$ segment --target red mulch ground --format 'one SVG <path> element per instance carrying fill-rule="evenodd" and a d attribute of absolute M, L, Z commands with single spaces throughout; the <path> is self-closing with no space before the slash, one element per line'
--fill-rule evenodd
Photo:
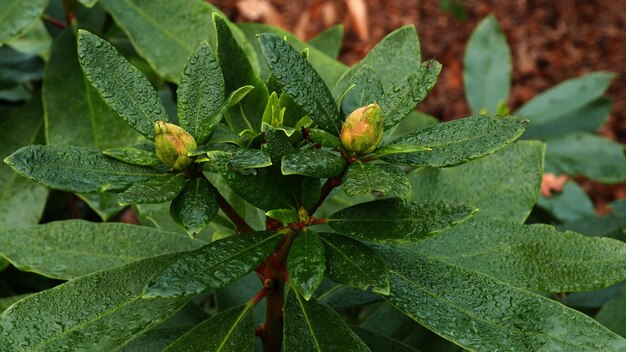
<path fill-rule="evenodd" d="M 303 39 L 309 39 L 325 28 L 336 23 L 345 23 L 346 35 L 339 60 L 349 64 L 355 63 L 386 34 L 404 24 L 415 24 L 420 37 L 423 58 L 435 58 L 444 65 L 438 84 L 419 109 L 444 120 L 469 116 L 469 109 L 465 101 L 462 78 L 462 58 L 469 35 L 481 19 L 492 13 L 496 15 L 511 46 L 513 59 L 513 82 L 509 104 L 513 110 L 540 92 L 564 80 L 599 70 L 609 70 L 620 74 L 607 93 L 616 101 L 609 121 L 602 134 L 626 144 L 626 91 L 621 84 L 626 73 L 626 0 L 537 0 L 463 1 L 467 16 L 463 21 L 440 9 L 440 1 L 398 0 L 216 0 L 211 2 L 218 6 L 232 19 L 239 21 L 258 21 L 278 25 L 295 32 Z M 579 180 L 590 194 L 601 211 L 609 201 L 626 197 L 626 188 L 622 185 L 607 186 Z M 366 6 L 367 16 L 352 19 L 348 10 L 348 3 Z M 367 32 L 359 31 L 359 26 L 367 26 Z"/>

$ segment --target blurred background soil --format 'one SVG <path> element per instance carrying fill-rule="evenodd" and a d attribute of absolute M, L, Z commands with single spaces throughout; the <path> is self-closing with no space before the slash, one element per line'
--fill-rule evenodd
<path fill-rule="evenodd" d="M 609 121 L 600 133 L 622 143 L 626 143 L 626 90 L 622 85 L 626 71 L 626 0 L 507 0 L 491 1 L 431 0 L 427 1 L 413 0 L 210 0 L 233 20 L 262 22 L 278 26 L 293 32 L 303 40 L 308 40 L 324 29 L 338 23 L 344 23 L 345 35 L 339 60 L 349 65 L 356 63 L 386 34 L 405 24 L 415 24 L 420 38 L 423 60 L 434 57 L 444 66 L 436 87 L 418 108 L 444 121 L 467 116 L 471 113 L 464 97 L 462 70 L 462 59 L 469 35 L 481 19 L 493 13 L 500 23 L 511 47 L 513 60 L 513 77 L 509 106 L 514 110 L 539 93 L 567 79 L 577 77 L 592 71 L 605 70 L 619 73 L 607 94 L 615 100 Z M 624 184 L 608 186 L 577 179 L 591 196 L 599 210 L 603 213 L 607 202 L 626 197 L 626 188 Z"/>

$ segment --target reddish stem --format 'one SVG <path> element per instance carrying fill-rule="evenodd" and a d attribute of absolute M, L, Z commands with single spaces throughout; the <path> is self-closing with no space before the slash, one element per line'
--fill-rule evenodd
<path fill-rule="evenodd" d="M 63 29 L 67 28 L 68 24 L 67 23 L 62 21 L 47 14 L 44 14 L 43 17 L 44 20 L 54 26 L 58 28 Z"/>
<path fill-rule="evenodd" d="M 254 229 L 249 225 L 247 223 L 232 207 L 222 196 L 218 194 L 217 200 L 220 208 L 234 224 L 236 228 L 239 233 L 247 233 L 254 232 Z"/>
<path fill-rule="evenodd" d="M 308 210 L 308 214 L 313 215 L 321 205 L 335 187 L 341 185 L 343 176 L 343 172 L 342 174 L 328 179 L 322 187 L 319 199 L 317 203 L 312 207 Z"/>
<path fill-rule="evenodd" d="M 267 296 L 269 290 L 265 287 L 260 290 L 250 299 L 248 303 L 252 305 L 254 305 L 258 304 L 261 300 Z"/>

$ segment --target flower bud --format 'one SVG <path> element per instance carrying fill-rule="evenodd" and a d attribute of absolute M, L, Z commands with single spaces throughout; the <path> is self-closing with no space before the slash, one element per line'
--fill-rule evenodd
<path fill-rule="evenodd" d="M 373 103 L 354 110 L 346 119 L 341 129 L 340 138 L 341 142 L 345 149 L 358 155 L 367 154 L 374 151 L 382 139 L 383 135 L 383 129 L 384 125 L 379 104 Z"/>
<path fill-rule="evenodd" d="M 191 151 L 196 148 L 196 141 L 192 136 L 179 126 L 161 121 L 156 121 L 154 125 L 154 138 L 156 146 L 156 155 L 162 162 L 168 166 L 178 170 L 186 170 L 193 162 L 195 158 L 186 155 Z"/>

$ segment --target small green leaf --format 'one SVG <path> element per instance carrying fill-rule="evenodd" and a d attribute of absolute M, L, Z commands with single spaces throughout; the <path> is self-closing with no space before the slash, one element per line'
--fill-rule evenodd
<path fill-rule="evenodd" d="M 339 24 L 328 28 L 318 34 L 313 38 L 308 41 L 308 44 L 316 48 L 325 54 L 332 58 L 337 59 L 339 52 L 341 48 L 344 34 L 344 28 L 343 24 Z"/>
<path fill-rule="evenodd" d="M 283 224 L 288 224 L 298 222 L 299 218 L 298 213 L 295 209 L 274 209 L 266 212 L 266 216 L 267 216 L 280 222 Z"/>
<path fill-rule="evenodd" d="M 267 167 L 272 165 L 271 159 L 269 155 L 258 149 L 249 149 L 243 148 L 235 150 L 229 162 L 229 163 L 234 169 L 241 170 Z"/>
<path fill-rule="evenodd" d="M 203 177 L 188 180 L 180 193 L 172 202 L 170 208 L 170 214 L 173 220 L 180 225 L 189 236 L 194 237 L 203 229 L 208 225 L 211 220 L 217 215 L 219 208 L 217 201 L 217 192 L 213 186 Z"/>
<path fill-rule="evenodd" d="M 321 128 L 333 134 L 338 135 L 341 127 L 341 123 L 334 99 L 328 88 L 309 62 L 301 56 L 299 52 L 277 35 L 267 33 L 258 35 L 270 69 L 280 84 L 282 89 L 290 95 L 298 105 L 300 105 Z"/>
<path fill-rule="evenodd" d="M 392 165 L 364 163 L 360 162 L 355 162 L 349 166 L 343 180 L 342 186 L 344 191 L 348 196 L 352 196 L 374 192 L 378 192 L 384 195 L 403 197 L 408 197 L 411 193 L 411 185 L 409 180 L 404 171 L 399 167 Z"/>
<path fill-rule="evenodd" d="M 422 152 L 397 154 L 383 156 L 382 159 L 389 162 L 417 166 L 446 167 L 453 166 L 493 153 L 514 141 L 523 133 L 526 120 L 513 116 L 501 118 L 493 116 L 477 115 L 471 117 L 438 124 L 423 129 L 394 141 L 390 145 L 402 145 L 411 144 L 431 148 L 431 150 Z"/>
<path fill-rule="evenodd" d="M 348 115 L 355 110 L 366 105 L 379 102 L 384 94 L 382 84 L 375 71 L 367 65 L 362 65 L 348 81 L 349 86 L 353 86 L 344 96 L 341 104 L 341 108 L 344 114 Z"/>
<path fill-rule="evenodd" d="M 199 249 L 182 256 L 158 274 L 150 283 L 144 293 L 144 297 L 148 298 L 167 297 L 181 297 L 194 295 L 209 290 L 220 288 L 233 282 L 253 269 L 264 260 L 276 249 L 282 238 L 279 232 L 256 232 L 239 236 L 235 236 L 215 241 Z"/>
<path fill-rule="evenodd" d="M 154 143 L 144 143 L 128 147 L 111 148 L 103 150 L 103 154 L 132 165 L 153 166 L 163 164 L 156 155 Z"/>
<path fill-rule="evenodd" d="M 118 194 L 118 200 L 121 205 L 140 204 L 146 204 L 163 203 L 172 200 L 177 197 L 185 185 L 185 177 L 181 174 L 170 174 L 169 176 L 143 182 L 134 182 L 125 192 Z"/>
<path fill-rule="evenodd" d="M 36 0 L 24 2 L 19 0 L 9 0 L 0 2 L 0 45 L 13 38 L 17 37 L 26 31 L 30 27 L 32 23 L 40 17 L 44 11 L 48 3 L 48 0 Z"/>
<path fill-rule="evenodd" d="M 604 304 L 595 317 L 597 321 L 614 332 L 626 338 L 626 312 L 624 308 L 626 305 L 626 286 L 623 286 L 619 292 Z"/>
<path fill-rule="evenodd" d="M 505 37 L 496 18 L 492 14 L 480 22 L 470 36 L 463 61 L 464 66 L 463 79 L 467 100 L 473 113 L 478 113 L 483 109 L 492 114 L 497 113 L 497 108 L 500 102 L 508 100 L 511 81 L 512 63 L 510 50 Z"/>
<path fill-rule="evenodd" d="M 183 71 L 178 91 L 178 100 L 177 104 L 180 126 L 192 135 L 199 144 L 203 143 L 210 135 L 222 117 L 221 113 L 225 97 L 225 89 L 224 80 L 217 60 L 207 42 L 203 42 L 191 55 Z"/>
<path fill-rule="evenodd" d="M 296 150 L 292 145 L 286 132 L 279 128 L 274 128 L 264 123 L 263 127 L 265 140 L 265 144 L 261 148 L 270 155 L 272 163 L 276 164 L 280 164 L 283 157 L 294 152 Z"/>
<path fill-rule="evenodd" d="M 236 89 L 232 92 L 229 95 L 226 100 L 226 106 L 230 108 L 231 108 L 235 106 L 241 102 L 248 94 L 249 93 L 255 89 L 255 87 L 251 85 L 246 85 Z"/>
<path fill-rule="evenodd" d="M 286 299 L 283 343 L 285 352 L 303 352 L 313 351 L 322 352 L 326 351 L 359 352 L 369 352 L 369 348 L 348 327 L 333 309 L 325 305 L 317 303 L 315 299 L 307 301 L 303 299 L 293 290 L 289 290 Z"/>
<path fill-rule="evenodd" d="M 385 295 L 389 294 L 389 280 L 386 263 L 380 255 L 361 242 L 341 235 L 327 233 L 329 234 L 318 234 L 324 244 L 326 256 L 326 267 L 329 278 L 334 281 L 342 284 L 365 290 L 371 287 L 375 292 Z"/>
<path fill-rule="evenodd" d="M 168 115 L 161 101 L 156 92 L 142 73 L 119 54 L 112 45 L 95 35 L 84 30 L 78 30 L 78 50 L 79 60 L 87 78 L 91 84 L 99 93 L 102 98 L 118 115 L 139 132 L 150 139 L 154 136 L 154 122 L 159 121 L 169 121 Z"/>
<path fill-rule="evenodd" d="M 278 96 L 275 91 L 270 96 L 264 111 L 262 119 L 262 124 L 267 124 L 273 127 L 282 127 L 284 122 L 285 108 L 281 107 L 280 102 Z"/>
<path fill-rule="evenodd" d="M 287 155 L 282 158 L 281 169 L 283 175 L 291 175 L 296 174 L 314 177 L 327 178 L 336 176 L 342 173 L 347 162 L 341 157 L 328 152 L 316 149 L 308 149 L 306 150 L 299 150 L 293 153 Z"/>
<path fill-rule="evenodd" d="M 323 147 L 332 148 L 338 148 L 342 146 L 340 139 L 333 135 L 321 129 L 313 128 L 308 129 L 309 134 L 308 138 L 313 142 Z"/>
<path fill-rule="evenodd" d="M 48 187 L 71 192 L 87 193 L 111 190 L 122 190 L 126 188 L 132 183 L 167 178 L 171 178 L 172 174 L 167 174 L 153 168 L 127 164 L 108 157 L 97 150 L 79 147 L 66 147 L 31 145 L 20 149 L 5 159 L 5 162 L 21 174 Z"/>
<path fill-rule="evenodd" d="M 299 295 L 303 296 L 306 300 L 310 299 L 323 280 L 326 267 L 326 262 L 323 243 L 314 232 L 308 230 L 297 234 L 289 252 L 286 264 L 290 287 L 297 291 Z"/>
<path fill-rule="evenodd" d="M 216 315 L 208 319 L 195 327 L 190 331 L 176 340 L 165 349 L 164 352 L 202 352 L 206 351 L 225 352 L 231 352 L 254 351 L 255 332 L 254 321 L 252 315 L 252 305 L 244 305 L 227 310 Z"/>
<path fill-rule="evenodd" d="M 477 209 L 457 202 L 433 201 L 422 203 L 394 198 L 380 200 L 358 204 L 344 209 L 330 216 L 328 224 L 339 232 L 362 240 L 378 242 L 412 242 L 438 233 L 466 220 L 475 213 Z"/>
<path fill-rule="evenodd" d="M 147 258 L 177 252 L 194 250 L 201 246 L 204 242 L 191 240 L 182 235 L 147 227 L 118 223 L 95 223 L 79 220 L 68 220 L 9 230 L 0 230 L 0 254 L 21 270 L 35 272 L 45 276 L 64 280 L 68 280 L 98 271 L 110 269 Z"/>
<path fill-rule="evenodd" d="M 381 254 L 388 260 L 391 274 L 391 293 L 386 299 L 405 314 L 439 335 L 469 350 L 494 351 L 498 350 L 535 351 L 547 348 L 553 350 L 618 351 L 626 349 L 626 340 L 611 332 L 586 315 L 566 307 L 554 301 L 527 291 L 515 288 L 491 277 L 438 260 L 397 249 L 387 247 Z"/>

